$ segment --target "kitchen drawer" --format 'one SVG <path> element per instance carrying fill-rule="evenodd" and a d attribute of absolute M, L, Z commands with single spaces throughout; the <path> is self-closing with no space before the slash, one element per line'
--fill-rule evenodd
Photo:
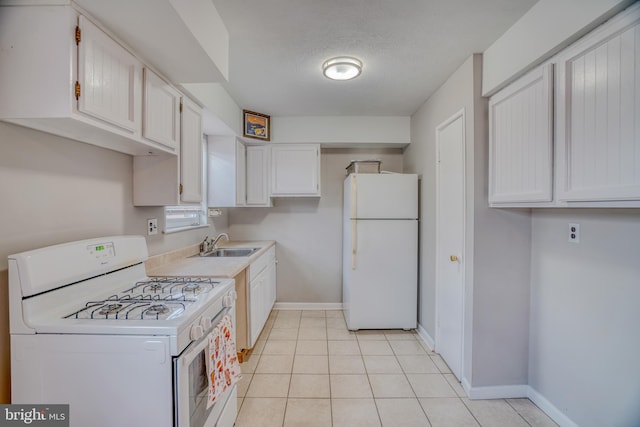
<path fill-rule="evenodd" d="M 275 261 L 275 246 L 272 246 L 262 255 L 257 259 L 250 264 L 249 269 L 249 277 L 248 281 L 250 282 L 260 274 L 267 266 Z"/>

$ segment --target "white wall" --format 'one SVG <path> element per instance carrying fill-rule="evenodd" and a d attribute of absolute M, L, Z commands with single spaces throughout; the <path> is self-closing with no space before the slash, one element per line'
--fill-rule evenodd
<path fill-rule="evenodd" d="M 465 276 L 465 306 L 464 361 L 463 376 L 471 387 L 483 387 L 527 384 L 528 343 L 529 251 L 530 221 L 528 212 L 492 210 L 488 208 L 488 191 L 487 100 L 480 97 L 481 69 L 481 56 L 475 55 L 466 60 L 411 118 L 411 145 L 404 151 L 404 172 L 422 175 L 421 204 L 419 322 L 431 337 L 435 338 L 436 283 L 435 278 L 436 253 L 435 240 L 436 218 L 436 149 L 435 128 L 461 109 L 465 108 L 466 158 L 466 235 L 464 260 Z"/>
<path fill-rule="evenodd" d="M 540 0 L 519 20 L 484 52 L 483 79 L 483 95 L 489 96 L 536 64 L 540 63 L 621 10 L 633 2 L 633 0 Z"/>
<path fill-rule="evenodd" d="M 272 117 L 273 130 L 271 138 L 273 143 L 320 143 L 324 146 L 345 147 L 355 147 L 362 146 L 370 148 L 374 145 L 383 145 L 390 148 L 402 148 L 410 143 L 410 118 L 403 116 L 362 116 L 288 117 Z"/>
<path fill-rule="evenodd" d="M 229 210 L 229 227 L 230 237 L 234 240 L 257 239 L 277 240 L 277 302 L 342 303 L 342 208 L 343 186 L 346 166 L 353 160 L 374 158 L 382 160 L 382 169 L 397 172 L 402 172 L 402 152 L 397 149 L 321 149 L 321 180 L 322 198 L 283 198 L 275 199 L 275 206 L 271 208 L 234 208 Z"/>
<path fill-rule="evenodd" d="M 532 268 L 529 380 L 530 385 L 580 427 L 613 426 L 640 426 L 640 331 L 640 210 L 616 210 L 550 209 L 533 211 Z M 580 224 L 580 244 L 567 242 L 567 229 L 570 222 Z"/>
<path fill-rule="evenodd" d="M 127 155 L 9 124 L 0 122 L 0 349 L 0 403 L 8 402 L 9 382 L 9 337 L 7 295 L 7 258 L 10 254 L 68 241 L 118 234 L 146 234 L 146 218 L 162 218 L 162 208 L 137 208 L 132 205 L 132 157 Z M 213 230 L 203 229 L 167 235 L 160 234 L 146 238 L 151 255 L 197 243 Z"/>

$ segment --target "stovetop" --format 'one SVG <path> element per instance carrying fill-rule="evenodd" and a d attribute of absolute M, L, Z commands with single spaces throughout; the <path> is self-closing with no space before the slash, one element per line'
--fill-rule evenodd
<path fill-rule="evenodd" d="M 75 311 L 64 317 L 66 318 L 87 319 L 142 320 L 168 320 L 177 318 L 187 311 L 190 306 L 200 300 L 208 298 L 221 284 L 220 280 L 208 278 L 186 277 L 154 277 L 136 282 L 133 286 L 128 286 L 122 291 L 103 299 L 91 299 Z"/>
<path fill-rule="evenodd" d="M 235 299 L 234 280 L 229 278 L 167 277 L 147 277 L 144 262 L 148 257 L 146 242 L 142 236 L 111 236 L 50 246 L 9 256 L 9 286 L 10 332 L 12 336 L 28 334 L 78 334 L 89 340 L 98 340 L 104 336 L 127 336 L 134 340 L 141 336 L 168 336 L 171 354 L 176 356 L 195 340 L 200 338 L 218 315 L 227 310 L 233 313 Z"/>

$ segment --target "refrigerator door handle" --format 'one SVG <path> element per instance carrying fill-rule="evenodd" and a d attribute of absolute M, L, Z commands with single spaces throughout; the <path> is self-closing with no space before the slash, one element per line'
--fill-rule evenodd
<path fill-rule="evenodd" d="M 352 175 L 351 188 L 351 207 L 352 240 L 351 244 L 352 248 L 352 259 L 351 266 L 352 270 L 356 270 L 357 246 L 357 186 L 356 181 L 357 175 Z"/>
<path fill-rule="evenodd" d="M 352 260 L 351 265 L 352 271 L 356 269 L 357 247 L 357 220 L 353 220 L 351 221 L 352 225 Z"/>

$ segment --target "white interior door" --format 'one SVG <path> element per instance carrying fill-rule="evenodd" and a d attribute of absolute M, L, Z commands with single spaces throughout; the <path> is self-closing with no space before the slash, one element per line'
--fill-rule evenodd
<path fill-rule="evenodd" d="M 438 154 L 437 177 L 436 276 L 436 329 L 435 350 L 441 355 L 457 378 L 461 379 L 462 363 L 464 289 L 464 268 L 465 190 L 465 150 L 464 109 L 436 128 L 436 137 Z"/>

